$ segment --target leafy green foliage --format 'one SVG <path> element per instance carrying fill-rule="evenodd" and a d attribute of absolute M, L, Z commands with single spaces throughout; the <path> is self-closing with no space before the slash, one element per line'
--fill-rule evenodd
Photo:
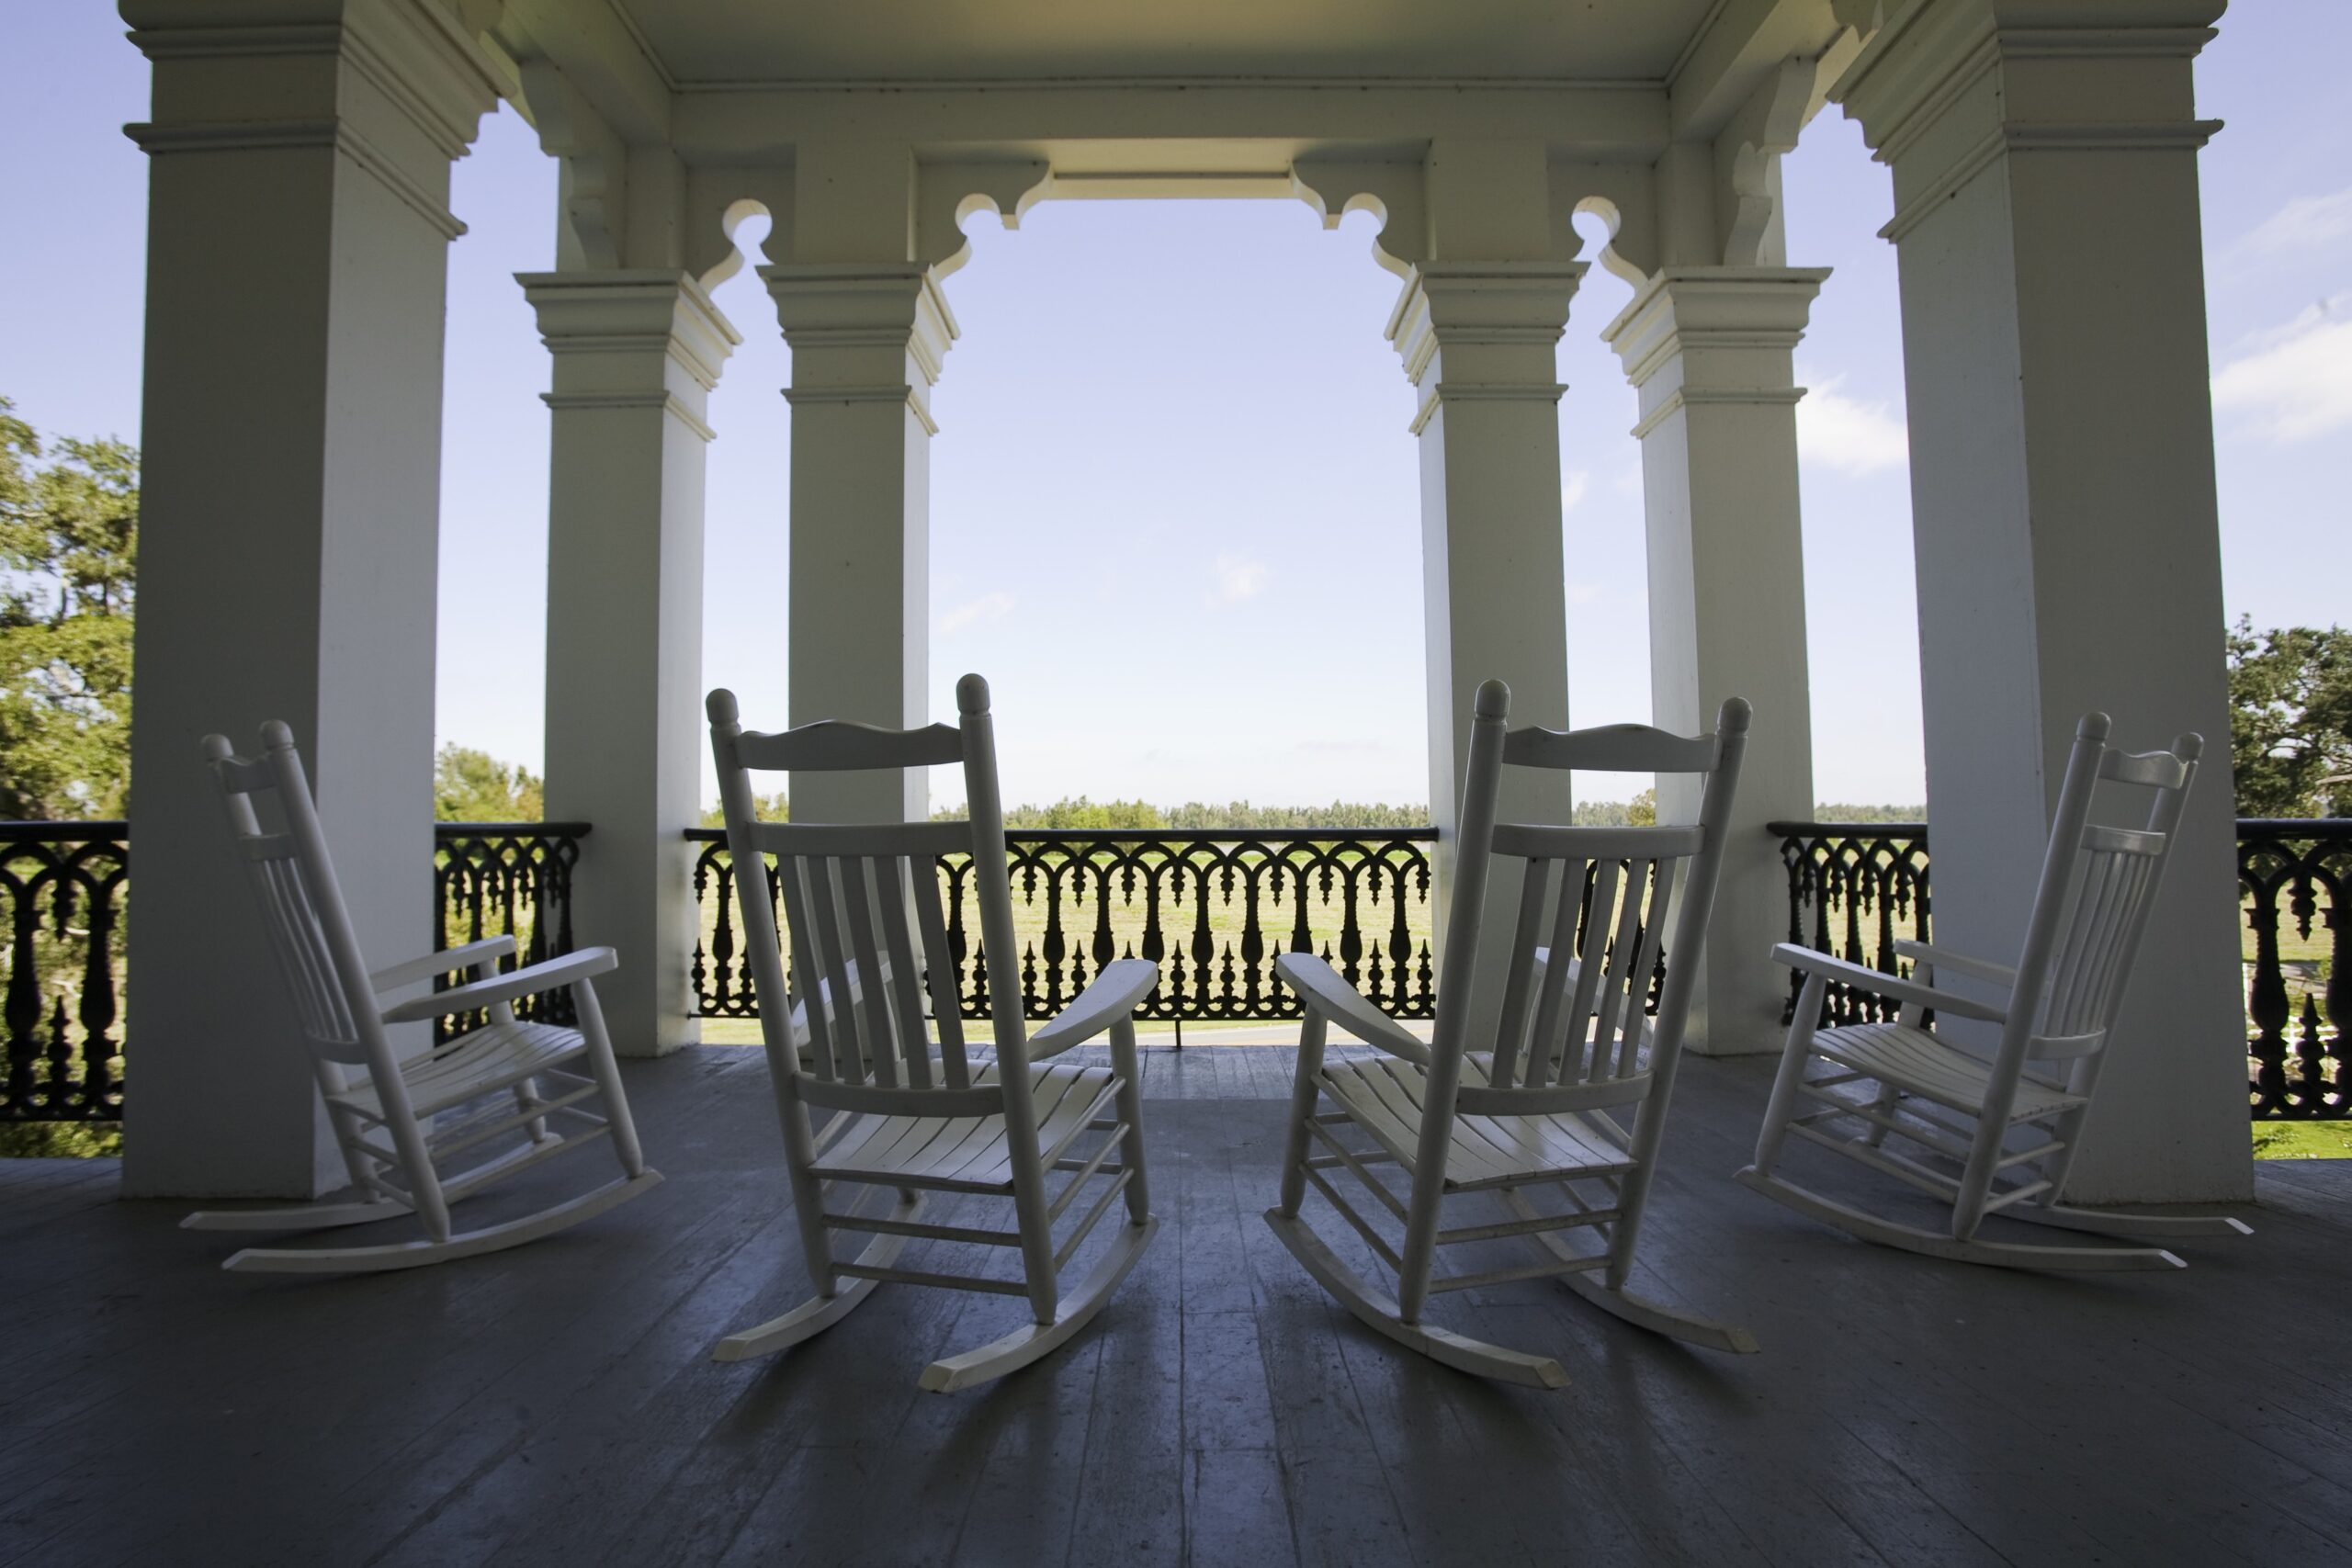
<path fill-rule="evenodd" d="M 443 745 L 435 755 L 435 820 L 447 822 L 540 821 L 544 819 L 543 781 L 520 764 L 508 764 L 479 750 L 451 744 Z"/>
<path fill-rule="evenodd" d="M 762 822 L 789 822 L 788 799 L 784 792 L 766 795 L 753 795 L 755 814 Z M 715 804 L 707 807 L 701 815 L 700 825 L 706 828 L 723 828 L 725 824 L 723 807 Z"/>
<path fill-rule="evenodd" d="M 2282 818 L 2352 815 L 2352 633 L 2338 626 L 2323 630 L 2301 626 L 2256 632 L 2245 615 L 2228 631 L 2227 650 L 2232 713 L 2232 759 L 2240 816 Z"/>
<path fill-rule="evenodd" d="M 1614 827 L 1624 826 L 1654 826 L 1657 820 L 1656 790 L 1652 788 L 1642 792 L 1629 802 L 1605 801 L 1577 801 L 1573 807 L 1572 822 L 1577 826 Z"/>
<path fill-rule="evenodd" d="M 131 641 L 139 508 L 138 453 L 119 441 L 56 440 L 52 452 L 0 397 L 0 817 L 36 819 L 119 817 L 127 804 L 131 689 Z"/>

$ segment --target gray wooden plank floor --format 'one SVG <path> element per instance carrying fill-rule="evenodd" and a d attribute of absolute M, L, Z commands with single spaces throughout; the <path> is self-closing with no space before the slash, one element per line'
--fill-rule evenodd
<path fill-rule="evenodd" d="M 233 1278 L 213 1267 L 236 1241 L 176 1229 L 183 1205 L 116 1201 L 104 1163 L 0 1162 L 0 1273 L 9 1308 L 0 1404 L 0 1561 L 46 1564 L 1280 1563 L 2339 1563 L 2352 1559 L 2352 1392 L 2340 1368 L 2352 1277 L 2352 1166 L 2317 1162 L 2264 1168 L 2253 1241 L 2196 1246 L 2182 1274 L 2038 1279 L 1868 1249 L 1736 1188 L 1766 1085 L 1761 1063 L 1690 1063 L 1645 1247 L 1645 1290 L 1747 1325 L 1765 1349 L 1738 1359 L 1690 1351 L 1628 1329 L 1542 1281 L 1449 1297 L 1435 1315 L 1483 1337 L 1557 1355 L 1574 1382 L 1555 1395 L 1489 1386 L 1401 1353 L 1352 1322 L 1309 1282 L 1258 1220 L 1272 1195 L 1288 1054 L 1261 1047 L 1150 1053 L 1145 1077 L 1159 1240 L 1089 1334 L 1042 1365 L 962 1396 L 918 1394 L 921 1366 L 1013 1327 L 1013 1302 L 890 1286 L 820 1340 L 763 1363 L 714 1365 L 710 1343 L 804 1295 L 758 1053 L 709 1047 L 626 1068 L 662 1189 L 563 1237 L 499 1257 L 368 1280 Z M 533 1172 L 501 1205 L 523 1206 L 585 1179 L 587 1156 Z M 1790 1158 L 1823 1185 L 1857 1191 L 1802 1150 Z M 984 1261 L 946 1247 L 931 1266 L 964 1269 Z"/>

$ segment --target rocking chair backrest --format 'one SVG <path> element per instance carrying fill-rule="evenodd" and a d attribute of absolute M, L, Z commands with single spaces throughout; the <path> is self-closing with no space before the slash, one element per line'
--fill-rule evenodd
<path fill-rule="evenodd" d="M 2183 735 L 2169 750 L 2131 755 L 2108 747 L 2109 717 L 2095 712 L 2081 721 L 2064 783 L 2022 955 L 2011 1013 L 2011 1033 L 2024 1032 L 2021 1051 L 2005 1048 L 2003 1063 L 2092 1058 L 2103 1050 L 2123 999 L 2134 956 L 2153 909 L 2202 746 L 2201 736 Z M 2143 828 L 2135 829 L 2094 825 L 2087 818 L 2101 781 L 2149 788 L 2154 796 Z"/>
<path fill-rule="evenodd" d="M 1715 734 L 1684 738 L 1645 726 L 1621 725 L 1564 733 L 1533 728 L 1510 732 L 1492 766 L 1705 775 L 1699 821 L 1692 825 L 1591 828 L 1497 822 L 1487 841 L 1491 857 L 1522 862 L 1521 890 L 1490 1070 L 1491 1090 L 1475 1095 L 1478 1111 L 1506 1111 L 1507 1093 L 1543 1090 L 1547 1108 L 1597 1107 L 1641 1097 L 1651 1075 L 1667 1076 L 1679 1054 L 1696 964 L 1712 908 L 1749 718 L 1747 704 L 1735 698 L 1724 705 Z M 1663 946 L 1668 963 L 1654 1021 L 1647 1016 Z M 1537 949 L 1549 948 L 1549 963 L 1537 968 Z"/>
<path fill-rule="evenodd" d="M 987 956 L 1012 952 L 1010 893 L 986 682 L 968 675 L 957 687 L 963 722 L 898 732 L 843 721 L 821 721 L 775 733 L 745 732 L 732 692 L 715 689 L 707 703 L 735 876 L 771 1066 L 781 1083 L 789 1075 L 813 1102 L 882 1109 L 864 1089 L 909 1093 L 971 1090 L 972 1081 L 939 888 L 937 860 L 942 853 L 971 853 Z M 969 803 L 967 820 L 868 825 L 761 822 L 756 816 L 751 772 L 909 769 L 961 762 Z M 1025 1064 L 1025 1034 L 1015 991 L 1015 1005 L 993 1009 L 997 1055 L 1006 1079 Z M 791 936 L 794 995 L 808 1022 L 807 1063 L 791 1035 L 775 907 L 781 902 Z M 770 854 L 777 857 L 772 877 L 761 874 Z"/>
<path fill-rule="evenodd" d="M 259 761 L 238 757 L 225 736 L 209 735 L 202 742 L 261 908 L 267 942 L 306 1042 L 338 1089 L 342 1066 L 368 1066 L 374 1077 L 397 1076 L 395 1062 L 379 1021 L 376 999 L 336 879 L 302 764 L 288 726 L 274 720 L 263 726 L 264 757 Z M 273 796 L 286 829 L 274 833 L 264 830 L 254 799 Z"/>

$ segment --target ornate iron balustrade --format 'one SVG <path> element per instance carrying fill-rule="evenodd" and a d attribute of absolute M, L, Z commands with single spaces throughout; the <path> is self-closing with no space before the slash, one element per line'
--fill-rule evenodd
<path fill-rule="evenodd" d="M 2250 1109 L 2255 1119 L 2352 1119 L 2352 1079 L 2346 1076 L 2345 1023 L 2352 1014 L 2352 979 L 2346 978 L 2346 959 L 2352 951 L 2352 819 L 2240 819 L 2236 827 L 2243 914 L 2252 936 L 2253 953 L 2245 958 Z M 1905 973 L 1892 946 L 1898 935 L 1928 940 L 1928 852 L 1924 824 L 1829 824 L 1773 822 L 1789 871 L 1790 940 L 1889 972 Z M 1894 1009 L 1832 985 L 1825 1021 L 1844 1023 L 1894 1016 Z M 1792 1017 L 1798 986 L 1793 982 L 1783 1021 Z"/>
<path fill-rule="evenodd" d="M 0 822 L 0 907 L 5 907 L 9 939 L 0 1025 L 6 1032 L 6 1083 L 0 1090 L 0 1121 L 113 1121 L 121 1116 L 122 1044 L 115 1031 L 120 1021 L 129 851 L 126 821 Z"/>
<path fill-rule="evenodd" d="M 518 953 L 499 961 L 501 973 L 570 953 L 573 947 L 571 888 L 580 840 L 592 830 L 585 822 L 514 822 L 506 823 L 436 823 L 435 830 L 435 952 L 502 933 L 514 936 Z M 564 1024 L 575 1021 L 568 989 L 520 998 L 513 1005 L 518 1018 Z M 435 1043 L 453 1039 L 487 1021 L 484 1013 L 448 1016 L 435 1022 Z M 444 976 L 435 982 L 439 990 L 458 982 Z"/>
<path fill-rule="evenodd" d="M 1893 947 L 1898 936 L 1928 941 L 1930 907 L 1927 827 L 1917 823 L 1874 824 L 1771 822 L 1766 829 L 1779 836 L 1789 879 L 1789 942 L 1896 975 L 1909 972 Z M 1824 1024 L 1839 1025 L 1892 1019 L 1898 1010 L 1882 999 L 1833 981 L 1825 998 Z M 1782 1023 L 1792 1021 L 1804 978 L 1792 973 Z"/>
<path fill-rule="evenodd" d="M 1273 976 L 1271 961 L 1282 951 L 1320 952 L 1386 1014 L 1405 1020 L 1432 1017 L 1433 980 L 1429 939 L 1431 829 L 1362 832 L 1313 830 L 1054 830 L 1008 833 L 1010 871 L 1023 947 L 1019 968 L 1024 1017 L 1049 1019 L 1114 958 L 1140 955 L 1163 964 L 1163 980 L 1143 1005 L 1143 1017 L 1174 1021 L 1278 1021 L 1299 1017 L 1299 1005 Z M 693 960 L 693 987 L 702 1017 L 755 1017 L 759 1004 L 734 909 L 735 891 L 723 829 L 693 829 L 685 836 L 702 845 L 693 880 L 706 931 Z M 949 945 L 965 1017 L 989 1016 L 992 975 L 980 944 L 968 855 L 946 855 L 939 863 Z"/>
<path fill-rule="evenodd" d="M 2256 1119 L 2342 1119 L 2352 1115 L 2352 1079 L 2346 1076 L 2345 1024 L 2352 1016 L 2352 978 L 2346 976 L 2346 957 L 2352 955 L 2352 819 L 2256 819 L 2238 822 L 2238 866 L 2245 916 L 2255 943 L 2246 1008 L 2252 1028 L 2250 1100 Z M 2308 951 L 2290 959 L 2282 951 L 2281 912 L 2290 917 L 2292 940 Z M 2324 932 L 2325 953 L 2312 939 L 2316 931 Z"/>

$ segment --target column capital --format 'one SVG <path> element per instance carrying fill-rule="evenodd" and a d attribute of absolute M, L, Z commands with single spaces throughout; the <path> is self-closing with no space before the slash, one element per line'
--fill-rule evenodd
<path fill-rule="evenodd" d="M 1589 264 L 1579 262 L 1425 263 L 1408 276 L 1385 333 L 1399 355 L 1408 381 L 1420 393 L 1411 428 L 1418 434 L 1442 401 L 1557 400 L 1566 388 L 1556 380 L 1555 349 L 1567 320 L 1571 299 Z"/>
<path fill-rule="evenodd" d="M 779 322 L 794 355 L 793 382 L 786 399 L 817 398 L 826 401 L 904 401 L 935 434 L 927 398 L 960 331 L 932 269 L 921 263 L 806 263 L 771 265 L 759 269 L 777 309 Z"/>
<path fill-rule="evenodd" d="M 2041 0 L 1921 0 L 1890 21 L 1865 46 L 1827 93 L 1861 126 L 1876 157 L 1895 170 L 1896 212 L 1880 235 L 1897 242 L 1986 168 L 2010 152 L 2196 151 L 2220 128 L 2221 121 L 2195 118 L 2191 61 L 2212 38 L 2223 0 L 2112 0 L 2097 10 L 2096 25 L 2085 26 L 2083 8 Z"/>
<path fill-rule="evenodd" d="M 233 8 L 129 0 L 121 7 L 134 44 L 154 63 L 156 119 L 125 126 L 124 132 L 150 155 L 332 148 L 374 176 L 448 239 L 466 231 L 447 209 L 447 164 L 464 154 L 478 134 L 481 118 L 514 89 L 514 71 L 444 8 L 363 0 L 331 0 L 309 7 L 310 19 L 255 24 Z"/>
<path fill-rule="evenodd" d="M 543 341 L 555 360 L 554 389 L 542 398 L 553 409 L 664 407 L 707 440 L 713 435 L 705 420 L 707 395 L 741 337 L 693 276 L 662 268 L 516 274 L 534 311 Z"/>
<path fill-rule="evenodd" d="M 1736 400 L 1792 401 L 1788 356 L 1802 337 L 1813 301 L 1830 273 L 1826 268 L 1670 267 L 1653 275 L 1600 335 L 1619 355 L 1633 386 L 1644 389 L 1668 363 L 1684 360 L 1680 384 L 1688 399 L 1702 386 L 1711 400 Z M 1695 355 L 1708 358 L 1704 367 L 1689 363 Z"/>

